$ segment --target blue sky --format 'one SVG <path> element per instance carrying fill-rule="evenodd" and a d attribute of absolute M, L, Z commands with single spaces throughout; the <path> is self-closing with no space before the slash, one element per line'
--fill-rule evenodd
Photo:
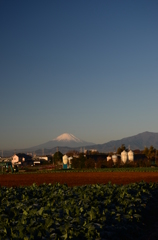
<path fill-rule="evenodd" d="M 86 0 L 75 1 L 71 0 L 47 1 L 34 0 L 22 1 L 0 0 L 0 7 L 0 111 L 0 149 L 23 148 L 37 145 L 53 139 L 65 132 L 72 134 L 79 138 L 96 143 L 104 143 L 108 141 L 130 136 L 146 131 L 158 132 L 158 24 L 158 0 L 116 0 L 112 1 L 106 0 Z"/>

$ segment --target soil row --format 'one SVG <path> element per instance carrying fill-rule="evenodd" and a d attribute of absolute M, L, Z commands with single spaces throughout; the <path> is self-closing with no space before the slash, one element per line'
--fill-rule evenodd
<path fill-rule="evenodd" d="M 126 184 L 143 181 L 148 182 L 158 182 L 158 173 L 156 172 L 102 172 L 80 172 L 76 173 L 70 172 L 68 173 L 41 173 L 13 174 L 1 174 L 0 177 L 0 186 L 12 187 L 13 186 L 26 186 L 33 185 L 31 184 L 35 183 L 38 185 L 45 183 L 53 183 L 51 184 L 58 182 L 62 184 L 66 184 L 65 183 L 69 186 L 79 186 L 89 184 L 105 184 L 109 182 L 109 181 L 113 184 Z"/>

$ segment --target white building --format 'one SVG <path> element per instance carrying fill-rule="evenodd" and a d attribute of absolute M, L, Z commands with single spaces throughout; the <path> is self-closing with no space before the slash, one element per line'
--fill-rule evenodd
<path fill-rule="evenodd" d="M 36 158 L 40 159 L 38 160 L 43 160 L 48 161 L 48 156 L 36 156 Z"/>
<path fill-rule="evenodd" d="M 112 159 L 111 156 L 107 156 L 107 161 L 110 161 Z"/>

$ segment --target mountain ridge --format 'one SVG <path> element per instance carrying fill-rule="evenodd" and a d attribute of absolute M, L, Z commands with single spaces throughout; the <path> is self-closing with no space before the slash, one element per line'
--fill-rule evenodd
<path fill-rule="evenodd" d="M 123 144 L 125 144 L 126 147 L 130 146 L 130 149 L 134 149 L 133 150 L 137 149 L 142 150 L 146 147 L 150 147 L 151 145 L 156 148 L 158 148 L 158 133 L 146 131 L 145 132 L 135 135 L 128 137 L 123 138 L 118 140 L 114 140 L 107 142 L 103 144 L 97 144 L 93 146 L 89 146 L 91 147 L 95 147 L 98 151 L 103 152 L 113 151 L 119 147 Z"/>
<path fill-rule="evenodd" d="M 101 144 L 96 144 L 88 142 L 86 142 L 77 138 L 80 142 L 71 141 L 71 138 L 75 137 L 76 138 L 75 136 L 71 134 L 70 137 L 69 141 L 54 141 L 54 140 L 46 142 L 46 143 L 35 146 L 30 148 L 22 149 L 17 149 L 16 153 L 17 152 L 25 152 L 23 153 L 31 152 L 35 152 L 38 154 L 42 154 L 42 149 L 44 149 L 44 153 L 47 154 L 52 154 L 56 152 L 56 148 L 58 147 L 60 152 L 65 153 L 72 150 L 76 150 L 78 151 L 82 148 L 84 148 L 88 150 L 92 149 L 96 149 L 98 151 L 103 153 L 112 152 L 114 151 L 124 143 L 126 147 L 130 146 L 130 149 L 133 150 L 138 149 L 142 150 L 146 147 L 150 147 L 151 145 L 157 149 L 158 149 L 158 133 L 146 131 L 145 132 L 135 135 L 117 140 L 112 140 L 108 142 Z M 4 151 L 4 155 L 13 155 L 14 152 L 10 150 L 7 151 Z M 61 136 L 61 138 L 65 138 L 61 135 L 57 137 L 57 138 Z"/>

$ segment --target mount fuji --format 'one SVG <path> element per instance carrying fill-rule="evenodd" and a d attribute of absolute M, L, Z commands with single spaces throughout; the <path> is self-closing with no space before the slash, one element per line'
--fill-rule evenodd
<path fill-rule="evenodd" d="M 79 143 L 83 142 L 83 141 L 71 134 L 65 133 L 61 135 L 54 139 L 53 140 L 53 141 L 64 142 L 74 142 Z"/>
<path fill-rule="evenodd" d="M 46 148 L 44 149 L 49 149 L 57 147 L 67 147 L 71 148 L 78 147 L 83 147 L 91 145 L 95 145 L 95 144 L 91 142 L 87 142 L 80 139 L 71 134 L 67 133 L 64 133 L 62 134 L 56 138 L 52 140 L 45 143 L 41 144 L 40 145 L 29 148 L 30 151 L 37 151 L 35 150 Z"/>

